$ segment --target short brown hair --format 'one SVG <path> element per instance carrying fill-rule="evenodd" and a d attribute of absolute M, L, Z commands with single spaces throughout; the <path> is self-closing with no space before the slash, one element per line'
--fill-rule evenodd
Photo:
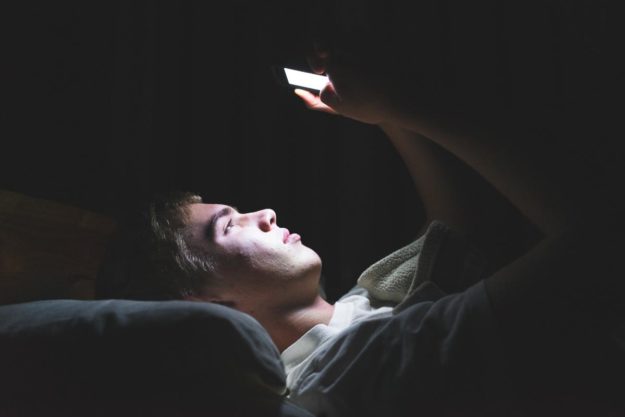
<path fill-rule="evenodd" d="M 197 194 L 186 192 L 172 192 L 154 197 L 145 209 L 141 210 L 139 215 L 125 222 L 118 235 L 113 241 L 107 256 L 100 268 L 96 282 L 96 298 L 116 298 L 146 300 L 180 299 L 197 294 L 206 285 L 213 270 L 210 254 L 199 253 L 187 244 L 186 239 L 189 204 L 202 203 L 202 198 Z"/>

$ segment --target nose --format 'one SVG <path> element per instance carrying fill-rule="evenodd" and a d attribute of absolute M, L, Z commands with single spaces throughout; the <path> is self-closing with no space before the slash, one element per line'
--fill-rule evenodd
<path fill-rule="evenodd" d="M 262 231 L 267 232 L 271 231 L 277 220 L 277 216 L 275 212 L 271 209 L 265 209 L 258 212 L 258 223 L 259 227 Z"/>

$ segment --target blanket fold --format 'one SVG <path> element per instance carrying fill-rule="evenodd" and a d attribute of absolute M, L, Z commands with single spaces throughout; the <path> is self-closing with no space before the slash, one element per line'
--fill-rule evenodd
<path fill-rule="evenodd" d="M 483 277 L 487 270 L 487 265 L 483 256 L 459 234 L 455 232 L 442 222 L 436 220 L 431 222 L 424 234 L 414 241 L 390 254 L 372 265 L 363 272 L 358 279 L 357 284 L 367 290 L 371 299 L 377 303 L 386 304 L 399 304 L 403 301 L 425 282 L 433 283 L 445 293 L 462 291 Z"/>

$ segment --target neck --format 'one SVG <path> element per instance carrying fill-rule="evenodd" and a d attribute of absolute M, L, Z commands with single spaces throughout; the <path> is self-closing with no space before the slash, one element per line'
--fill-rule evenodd
<path fill-rule="evenodd" d="M 334 306 L 318 296 L 307 305 L 271 311 L 261 317 L 257 317 L 258 320 L 268 332 L 281 353 L 283 351 L 313 327 L 318 324 L 328 324 L 334 311 Z"/>

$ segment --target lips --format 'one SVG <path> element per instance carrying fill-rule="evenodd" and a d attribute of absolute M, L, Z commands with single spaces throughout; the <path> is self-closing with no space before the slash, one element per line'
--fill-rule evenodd
<path fill-rule="evenodd" d="M 283 231 L 283 242 L 284 244 L 293 243 L 301 240 L 301 238 L 299 234 L 295 233 L 290 233 L 288 229 L 284 228 Z"/>
<path fill-rule="evenodd" d="M 296 233 L 291 233 L 293 234 L 290 234 L 287 240 L 287 243 L 293 243 L 301 240 L 301 239 L 300 235 Z"/>

